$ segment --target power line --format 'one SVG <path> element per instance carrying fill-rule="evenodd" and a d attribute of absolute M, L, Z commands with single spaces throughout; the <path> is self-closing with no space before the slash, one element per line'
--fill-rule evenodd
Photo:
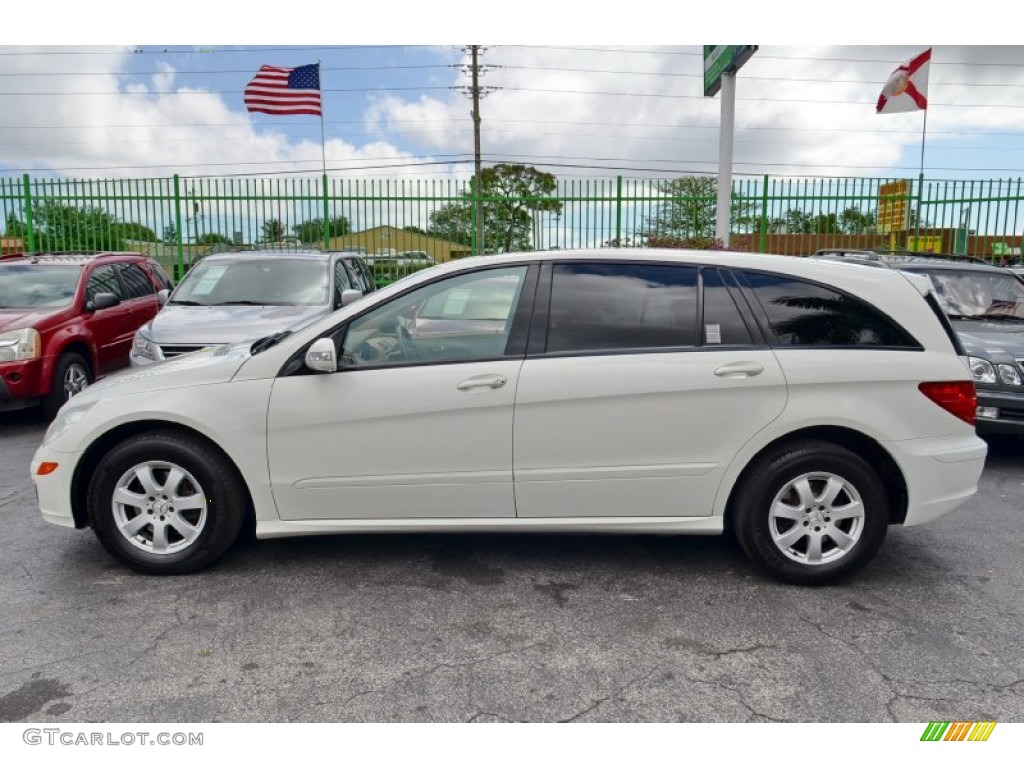
<path fill-rule="evenodd" d="M 278 161 L 245 161 L 206 163 L 173 163 L 142 165 L 78 166 L 48 166 L 44 168 L 6 168 L 7 172 L 16 172 L 20 173 L 44 170 L 53 171 L 112 170 L 126 169 L 131 170 L 140 170 L 162 168 L 179 168 L 257 166 L 296 164 L 311 161 L 303 160 L 282 160 Z M 330 168 L 327 170 L 360 170 L 387 167 L 411 167 L 415 166 L 457 164 L 473 162 L 470 158 L 440 161 L 419 161 L 383 166 L 370 165 L 345 168 Z M 435 157 L 444 157 L 459 158 L 467 153 L 456 155 L 435 155 Z M 403 158 L 386 158 L 367 158 L 368 161 L 376 162 L 382 160 Z M 228 176 L 247 175 L 253 174 L 224 174 Z M 282 171 L 276 173 L 290 173 L 299 171 Z M 320 169 L 319 164 L 313 170 Z"/>

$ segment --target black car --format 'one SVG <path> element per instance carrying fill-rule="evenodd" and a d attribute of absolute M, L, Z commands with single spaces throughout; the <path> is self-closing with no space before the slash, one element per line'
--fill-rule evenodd
<path fill-rule="evenodd" d="M 812 257 L 927 274 L 935 287 L 935 295 L 957 334 L 968 359 L 978 398 L 976 430 L 980 434 L 1024 434 L 1024 279 L 1010 270 L 988 265 L 975 259 L 942 255 L 890 255 L 865 252 L 821 251 Z"/>

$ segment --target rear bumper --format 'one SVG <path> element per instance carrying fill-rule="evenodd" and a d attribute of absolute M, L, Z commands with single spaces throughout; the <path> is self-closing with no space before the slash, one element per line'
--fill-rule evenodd
<path fill-rule="evenodd" d="M 908 507 L 904 525 L 911 526 L 929 522 L 945 516 L 967 502 L 977 491 L 977 485 L 983 470 L 987 451 L 987 444 L 975 435 L 893 442 L 884 444 L 903 472 L 908 491 Z"/>
<path fill-rule="evenodd" d="M 999 415 L 996 419 L 978 418 L 976 427 L 979 434 L 1024 434 L 1024 394 L 994 391 L 976 388 L 978 407 L 994 407 L 999 409 Z"/>

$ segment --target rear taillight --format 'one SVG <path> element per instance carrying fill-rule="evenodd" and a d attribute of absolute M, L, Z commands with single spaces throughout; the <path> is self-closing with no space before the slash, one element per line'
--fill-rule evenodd
<path fill-rule="evenodd" d="M 973 426 L 975 424 L 977 401 L 974 384 L 970 381 L 954 381 L 952 382 L 926 382 L 919 384 L 920 391 L 932 401 L 951 414 Z"/>

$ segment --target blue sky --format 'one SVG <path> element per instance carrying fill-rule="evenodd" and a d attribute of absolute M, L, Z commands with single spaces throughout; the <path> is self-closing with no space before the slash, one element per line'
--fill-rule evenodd
<path fill-rule="evenodd" d="M 0 47 L 0 175 L 19 174 L 27 168 L 38 174 L 164 176 L 317 171 L 320 163 L 320 125 L 315 117 L 250 115 L 243 110 L 242 89 L 261 64 L 288 66 L 321 61 L 329 168 L 368 168 L 359 176 L 466 177 L 472 152 L 470 101 L 449 86 L 469 83 L 458 67 L 466 58 L 458 46 L 268 46 L 175 45 L 103 46 L 65 45 L 63 50 Z M 484 162 L 531 161 L 562 177 L 649 176 L 715 171 L 719 101 L 701 97 L 699 46 L 552 44 L 489 46 L 483 61 L 492 67 L 483 82 L 498 89 L 482 102 Z M 739 74 L 734 173 L 810 176 L 917 176 L 922 113 L 875 116 L 873 104 L 890 70 L 927 46 L 763 46 Z M 931 73 L 927 178 L 1004 178 L 1024 175 L 1024 48 L 936 45 Z"/>

